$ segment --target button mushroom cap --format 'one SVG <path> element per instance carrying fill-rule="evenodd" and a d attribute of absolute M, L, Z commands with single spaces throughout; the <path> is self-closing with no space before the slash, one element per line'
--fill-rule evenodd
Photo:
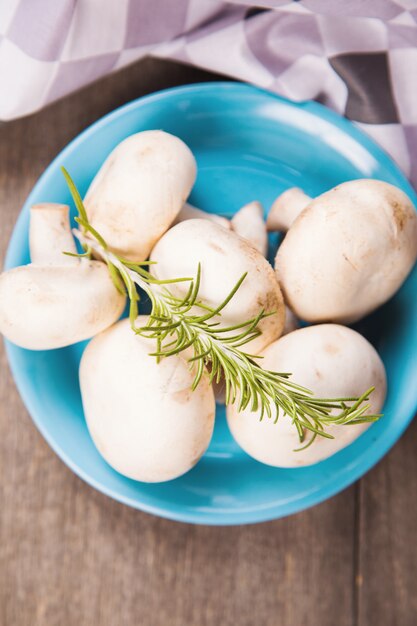
<path fill-rule="evenodd" d="M 157 264 L 150 267 L 157 279 L 166 279 L 174 277 L 194 277 L 199 263 L 201 263 L 201 278 L 199 297 L 209 307 L 216 308 L 229 294 L 243 274 L 247 272 L 246 278 L 235 295 L 216 319 L 223 327 L 245 322 L 257 316 L 261 310 L 275 313 L 261 321 L 259 327 L 263 333 L 242 348 L 253 354 L 260 350 L 280 335 L 284 324 L 285 310 L 281 292 L 272 268 L 266 260 L 253 246 L 233 232 L 206 220 L 193 219 L 185 221 L 171 228 L 158 242 L 152 251 L 151 258 Z M 170 289 L 179 296 L 185 296 L 190 286 L 187 282 L 170 285 Z"/>
<path fill-rule="evenodd" d="M 158 361 L 148 354 L 155 350 L 155 341 L 138 336 L 132 331 L 129 320 L 124 319 L 93 339 L 84 352 L 80 366 L 80 385 L 86 421 L 94 443 L 107 462 L 117 471 L 130 478 L 146 482 L 159 482 L 171 480 L 185 473 L 195 465 L 208 447 L 213 431 L 215 407 L 213 391 L 205 374 L 195 392 L 191 390 L 194 375 L 186 359 L 178 354 Z M 139 318 L 138 325 L 144 325 L 147 318 Z"/>
<path fill-rule="evenodd" d="M 312 201 L 301 213 L 293 223 L 278 250 L 275 263 L 276 273 L 286 301 L 297 316 L 311 322 L 333 321 L 347 323 L 360 319 L 388 300 L 399 288 L 409 273 L 417 257 L 417 214 L 409 198 L 399 189 L 387 183 L 374 180 L 356 180 L 342 184 Z"/>
<path fill-rule="evenodd" d="M 89 219 L 92 225 L 102 236 L 113 251 L 132 261 L 137 262 L 147 259 L 154 244 L 170 226 L 180 211 L 192 188 L 196 175 L 196 163 L 191 151 L 180 139 L 163 131 L 155 130 L 140 132 L 129 137 L 118 145 L 105 161 L 91 184 L 84 201 Z"/>
<path fill-rule="evenodd" d="M 376 386 L 369 400 L 372 413 L 380 413 L 386 394 L 386 377 L 383 363 L 372 345 L 356 331 L 343 326 L 332 324 L 324 324 L 300 329 L 286 335 L 273 343 L 264 350 L 261 364 L 263 368 L 279 372 L 291 372 L 293 381 L 313 391 L 316 396 L 326 398 L 359 397 L 371 387 Z M 295 467 L 311 465 L 331 456 L 353 442 L 370 424 L 328 426 L 327 431 L 335 439 L 329 439 L 318 436 L 311 446 L 303 450 L 294 451 L 309 442 L 313 433 L 306 431 L 306 440 L 301 444 L 295 427 L 288 416 L 281 415 L 275 424 L 276 410 L 271 404 L 273 418 L 264 417 L 260 422 L 260 413 L 246 410 L 239 413 L 235 404 L 227 407 L 227 417 L 230 430 L 237 443 L 251 456 L 266 464 L 278 467 Z"/>
<path fill-rule="evenodd" d="M 60 348 L 87 339 L 111 325 L 120 317 L 125 305 L 125 297 L 117 291 L 109 275 L 106 265 L 98 261 L 92 261 L 63 255 L 63 251 L 75 252 L 75 244 L 70 231 L 68 215 L 69 207 L 63 205 L 46 204 L 32 206 L 30 222 L 30 246 L 32 264 L 15 268 L 0 275 L 0 331 L 8 339 L 21 347 L 33 350 L 42 350 Z"/>

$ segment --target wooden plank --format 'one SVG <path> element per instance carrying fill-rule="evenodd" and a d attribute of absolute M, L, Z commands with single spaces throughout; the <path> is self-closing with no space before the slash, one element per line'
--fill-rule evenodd
<path fill-rule="evenodd" d="M 415 626 L 417 622 L 417 542 L 416 538 L 417 520 L 417 424 L 415 421 L 403 437 L 383 461 L 361 481 L 360 496 L 360 550 L 357 577 L 358 595 L 358 626 Z"/>
<path fill-rule="evenodd" d="M 50 450 L 29 419 L 15 390 L 1 347 L 0 366 L 0 620 L 1 626 L 109 626 L 140 623 L 149 626 L 219 625 L 259 626 L 352 626 L 353 620 L 355 492 L 352 488 L 316 508 L 287 519 L 261 525 L 233 528 L 194 527 L 158 519 L 124 507 L 96 492 L 73 475 Z M 57 152 L 84 127 L 113 108 L 145 93 L 171 85 L 214 78 L 200 71 L 167 62 L 146 60 L 35 115 L 0 127 L 0 252 L 2 257 L 17 213 L 34 182 Z"/>

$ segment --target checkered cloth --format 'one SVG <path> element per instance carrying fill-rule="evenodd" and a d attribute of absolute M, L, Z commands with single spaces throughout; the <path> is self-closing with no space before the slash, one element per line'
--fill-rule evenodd
<path fill-rule="evenodd" d="M 256 7 L 246 0 L 219 1 L 215 0 L 0 0 L 0 119 L 7 120 L 28 114 L 52 101 L 148 54 L 179 60 L 250 82 L 295 100 L 316 99 L 352 119 L 385 148 L 417 186 L 417 0 L 269 0 Z"/>

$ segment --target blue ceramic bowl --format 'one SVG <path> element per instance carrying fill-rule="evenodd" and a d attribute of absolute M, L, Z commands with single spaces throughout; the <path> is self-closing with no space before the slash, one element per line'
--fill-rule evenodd
<path fill-rule="evenodd" d="M 7 344 L 7 352 L 18 389 L 35 423 L 51 447 L 72 470 L 96 489 L 130 506 L 171 519 L 204 524 L 240 524 L 264 521 L 291 514 L 322 501 L 343 489 L 365 473 L 390 449 L 413 417 L 417 402 L 417 271 L 414 271 L 395 298 L 371 317 L 361 322 L 359 328 L 377 347 L 387 368 L 389 389 L 383 418 L 353 444 L 331 458 L 312 467 L 296 469 L 275 469 L 256 462 L 239 449 L 230 436 L 224 417 L 224 409 L 218 408 L 215 434 L 209 449 L 195 469 L 184 476 L 166 484 L 144 484 L 127 479 L 112 470 L 98 453 L 88 433 L 83 414 L 78 381 L 78 366 L 84 343 L 55 351 L 32 352 Z M 180 137 L 190 146 L 198 162 L 198 177 L 191 199 L 196 206 L 230 215 L 250 200 L 259 199 L 267 208 L 281 191 L 291 186 L 300 186 L 313 196 L 325 191 L 343 181 L 363 177 L 382 179 L 400 187 L 416 202 L 416 197 L 406 179 L 385 153 L 349 122 L 316 103 L 296 104 L 247 85 L 232 83 L 212 83 L 171 89 L 132 102 L 98 121 L 71 142 L 50 165 L 35 186 L 22 211 L 11 240 L 6 262 L 8 268 L 29 262 L 28 245 L 28 211 L 31 204 L 43 201 L 70 202 L 70 197 L 59 168 L 64 164 L 83 193 L 111 150 L 128 135 L 146 129 L 163 129 Z"/>

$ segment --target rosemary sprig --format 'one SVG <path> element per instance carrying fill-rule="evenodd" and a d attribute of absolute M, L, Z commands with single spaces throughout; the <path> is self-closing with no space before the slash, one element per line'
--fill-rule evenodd
<path fill-rule="evenodd" d="M 81 229 L 74 229 L 74 235 L 80 242 L 84 251 L 82 256 L 94 254 L 106 262 L 111 277 L 118 289 L 127 293 L 130 303 L 129 317 L 133 332 L 156 341 L 156 349 L 151 355 L 159 359 L 186 351 L 189 361 L 195 369 L 193 389 L 197 387 L 205 371 L 205 366 L 210 365 L 210 382 L 219 382 L 224 376 L 226 395 L 226 404 L 238 402 L 239 412 L 249 407 L 251 411 L 260 411 L 260 419 L 266 416 L 276 422 L 281 414 L 289 416 L 297 430 L 301 443 L 305 440 L 306 430 L 314 434 L 306 445 L 311 445 L 317 436 L 333 438 L 326 428 L 332 425 L 358 424 L 377 420 L 381 415 L 367 413 L 371 408 L 367 401 L 374 388 L 370 388 L 360 398 L 318 398 L 309 390 L 292 381 L 290 373 L 280 373 L 263 369 L 257 362 L 258 357 L 251 356 L 241 348 L 260 334 L 259 322 L 271 313 L 260 311 L 257 316 L 245 322 L 227 327 L 221 326 L 219 320 L 222 311 L 235 294 L 245 279 L 244 274 L 223 302 L 213 309 L 198 299 L 202 269 L 199 265 L 195 277 L 159 281 L 145 268 L 151 262 L 133 263 L 112 252 L 102 237 L 91 225 L 80 195 L 68 172 L 62 168 L 66 180 L 78 212 L 77 222 Z M 136 287 L 141 288 L 149 297 L 152 307 L 146 326 L 137 327 L 139 294 Z M 189 283 L 188 290 L 184 297 L 176 297 L 166 285 L 185 281 Z"/>

